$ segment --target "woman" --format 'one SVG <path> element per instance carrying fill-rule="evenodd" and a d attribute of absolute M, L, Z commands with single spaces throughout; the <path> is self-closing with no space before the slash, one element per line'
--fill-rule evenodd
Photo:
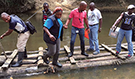
<path fill-rule="evenodd" d="M 63 26 L 63 24 L 61 20 L 60 19 L 62 15 L 63 10 L 62 9 L 61 7 L 56 7 L 53 13 L 54 14 L 49 17 L 48 18 L 45 22 L 44 25 L 43 30 L 45 31 L 44 36 L 44 40 L 46 43 L 48 47 L 48 51 L 43 57 L 44 62 L 47 64 L 49 64 L 49 61 L 47 59 L 48 57 L 53 56 L 53 60 L 52 64 L 59 67 L 63 67 L 62 66 L 61 64 L 57 62 L 59 54 L 60 46 L 60 38 L 62 37 L 63 31 L 62 29 L 64 28 L 62 27 L 67 28 L 66 26 Z"/>

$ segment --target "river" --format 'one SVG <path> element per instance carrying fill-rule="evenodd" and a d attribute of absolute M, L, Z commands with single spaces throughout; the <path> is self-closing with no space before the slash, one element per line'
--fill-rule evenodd
<path fill-rule="evenodd" d="M 40 75 L 28 77 L 18 78 L 13 78 L 16 79 L 133 79 L 134 77 L 135 65 L 133 64 L 129 64 L 131 65 L 112 66 L 100 67 L 89 68 L 74 70 L 68 70 L 63 72 L 59 72 L 55 74 Z M 28 41 L 27 46 L 27 50 L 30 51 L 35 50 L 39 50 L 37 49 L 41 46 L 44 48 L 48 48 L 43 40 L 42 19 L 42 14 L 38 13 L 40 14 L 37 14 L 30 20 L 35 27 L 37 31 L 38 32 L 33 35 L 31 35 L 29 40 Z M 115 44 L 117 41 L 117 39 L 113 38 L 108 36 L 109 32 L 109 30 L 112 25 L 118 17 L 121 14 L 119 13 L 102 13 L 103 19 L 102 31 L 103 32 L 99 33 L 99 44 L 103 43 L 106 44 Z M 17 33 L 13 32 L 12 34 L 6 37 L 1 40 L 0 41 L 2 44 L 4 48 L 4 50 L 13 51 L 15 48 L 16 50 Z M 61 47 L 63 47 L 65 45 L 70 46 L 70 42 L 71 28 L 71 24 L 70 22 L 68 29 L 65 29 L 64 32 L 64 39 L 61 43 Z M 0 35 L 4 33 L 8 28 L 8 23 L 3 22 L 2 18 L 1 20 L 0 18 L 0 26 L 1 30 L 0 31 Z M 23 14 L 18 14 L 18 16 L 25 20 L 31 15 L 33 14 L 29 13 L 21 13 Z M 62 17 L 63 24 L 66 20 L 67 19 L 69 14 L 68 13 L 64 13 Z M 77 36 L 75 44 L 75 46 L 79 46 L 80 44 L 78 40 L 79 40 L 79 37 Z M 85 44 L 88 45 L 89 45 L 89 43 L 88 39 L 85 38 Z M 123 42 L 127 42 L 125 40 L 125 38 Z M 0 48 L 0 52 L 2 51 Z"/>

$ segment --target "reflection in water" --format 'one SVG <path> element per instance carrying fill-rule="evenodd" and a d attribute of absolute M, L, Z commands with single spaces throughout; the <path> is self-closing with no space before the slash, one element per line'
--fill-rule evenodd
<path fill-rule="evenodd" d="M 69 71 L 61 72 L 56 74 L 40 75 L 31 77 L 23 78 L 21 79 L 72 79 L 70 78 L 75 79 L 133 79 L 128 76 L 129 75 L 132 77 L 133 77 L 133 74 L 129 74 L 134 72 L 134 68 L 130 68 L 126 65 L 124 66 L 118 66 L 117 71 L 115 71 L 114 72 L 113 67 L 98 67 L 86 69 L 77 70 L 73 71 Z M 44 41 L 43 40 L 43 33 L 42 26 L 43 28 L 42 21 L 42 14 L 37 14 L 30 20 L 35 27 L 36 27 L 37 31 L 38 32 L 33 35 L 32 34 L 29 40 L 28 39 L 27 48 L 29 50 L 38 50 L 38 47 L 43 46 L 41 47 L 45 48 L 47 47 Z M 100 34 L 99 35 L 99 43 L 112 44 L 116 43 L 117 40 L 108 36 L 109 32 L 109 30 L 112 25 L 115 21 L 119 15 L 120 14 L 114 13 L 102 13 L 103 17 L 103 21 L 102 30 Z M 1 40 L 3 46 L 5 50 L 14 50 L 16 47 L 16 43 L 17 35 L 14 31 L 10 36 L 8 36 Z M 63 45 L 68 45 L 69 47 L 70 43 L 71 27 L 72 27 L 70 22 L 68 29 L 66 30 L 64 30 L 64 39 L 61 43 L 61 47 L 65 46 Z M 8 28 L 8 24 L 3 21 L 0 19 L 1 28 L 0 33 L 0 35 L 4 33 Z M 18 16 L 22 18 L 24 20 L 25 20 L 32 14 L 18 14 Z M 63 17 L 62 20 L 64 24 L 66 20 L 67 19 L 69 14 L 63 14 Z M 80 44 L 79 42 L 78 44 L 79 37 L 77 36 L 75 44 L 75 46 L 79 46 Z M 85 39 L 85 44 L 88 45 L 89 45 L 89 43 L 88 39 Z M 135 65 L 131 65 L 132 67 Z M 21 78 L 17 78 L 15 79 L 19 79 Z M 2 51 L 1 49 L 0 52 Z M 125 43 L 125 40 L 124 41 Z"/>

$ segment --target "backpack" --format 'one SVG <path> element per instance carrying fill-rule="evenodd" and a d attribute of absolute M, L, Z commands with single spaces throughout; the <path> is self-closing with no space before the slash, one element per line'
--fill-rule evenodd
<path fill-rule="evenodd" d="M 31 22 L 27 20 L 25 23 L 27 27 L 30 32 L 30 34 L 35 34 L 33 33 L 37 32 L 35 28 L 31 23 Z"/>

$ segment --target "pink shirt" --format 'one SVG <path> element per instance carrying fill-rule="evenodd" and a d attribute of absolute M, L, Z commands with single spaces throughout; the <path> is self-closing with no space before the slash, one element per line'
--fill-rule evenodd
<path fill-rule="evenodd" d="M 76 9 L 72 10 L 69 16 L 69 18 L 73 18 L 72 22 L 72 26 L 79 28 L 84 28 L 84 18 L 87 18 L 87 14 L 86 11 L 84 11 L 80 13 L 79 12 L 77 7 Z"/>

